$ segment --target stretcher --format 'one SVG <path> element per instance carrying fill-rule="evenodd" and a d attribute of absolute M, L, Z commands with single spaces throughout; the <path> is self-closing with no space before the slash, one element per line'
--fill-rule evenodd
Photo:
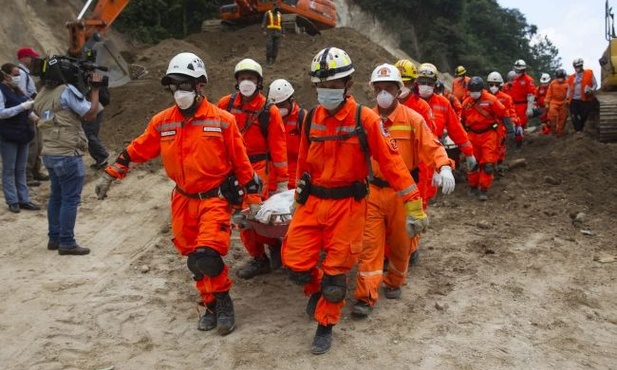
<path fill-rule="evenodd" d="M 243 221 L 246 227 L 252 228 L 258 235 L 270 238 L 283 238 L 287 232 L 292 216 L 290 210 L 293 204 L 294 198 L 294 190 L 288 190 L 288 191 L 273 195 L 261 205 L 259 212 L 252 218 L 247 217 L 249 212 L 246 210 L 242 212 L 245 216 Z"/>

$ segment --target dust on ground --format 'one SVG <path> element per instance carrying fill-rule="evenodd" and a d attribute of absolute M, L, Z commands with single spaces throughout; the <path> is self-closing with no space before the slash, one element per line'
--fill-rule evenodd
<path fill-rule="evenodd" d="M 617 211 L 616 166 L 617 144 L 599 144 L 584 133 L 559 139 L 532 133 L 522 151 L 513 153 L 508 160 L 525 159 L 526 165 L 513 168 L 495 183 L 485 204 L 466 197 L 467 185 L 459 183 L 453 195 L 439 195 L 430 209 L 431 229 L 422 239 L 420 263 L 412 269 L 401 300 L 380 300 L 369 320 L 354 320 L 348 315 L 354 298 L 350 288 L 342 322 L 335 327 L 332 351 L 323 356 L 312 356 L 309 351 L 316 324 L 304 314 L 306 299 L 281 271 L 247 281 L 236 279 L 232 290 L 237 318 L 237 330 L 226 337 L 196 330 L 198 295 L 184 261 L 174 250 L 169 229 L 169 195 L 173 186 L 156 163 L 137 167 L 126 179 L 114 185 L 105 201 L 95 199 L 93 181 L 99 175 L 89 168 L 76 229 L 78 243 L 93 250 L 85 257 L 61 257 L 46 250 L 46 212 L 12 214 L 0 206 L 0 233 L 4 236 L 0 253 L 1 302 L 0 307 L 0 362 L 5 369 L 166 369 L 209 368 L 257 369 L 378 368 L 502 369 L 513 368 L 615 369 L 617 361 L 617 263 L 601 263 L 598 259 L 617 255 L 615 219 Z M 262 36 L 256 27 L 237 32 L 193 35 L 184 40 L 167 40 L 155 46 L 130 50 L 136 63 L 148 66 L 148 76 L 112 91 L 112 104 L 106 108 L 102 139 L 116 153 L 144 130 L 151 115 L 173 103 L 170 94 L 159 85 L 168 60 L 179 51 L 193 51 L 205 59 L 210 79 L 208 98 L 213 101 L 234 90 L 233 65 L 246 56 L 263 63 L 266 83 L 283 76 L 294 84 L 298 101 L 307 107 L 316 103 L 307 75 L 309 61 L 318 50 L 331 44 L 347 50 L 356 66 L 354 93 L 360 102 L 370 104 L 366 83 L 375 64 L 394 61 L 385 51 L 351 29 L 330 30 L 319 37 L 290 35 L 284 40 L 279 60 L 273 67 L 265 67 Z M 235 233 L 227 260 L 233 274 L 248 258 Z M 46 204 L 48 184 L 31 189 L 33 200 Z"/>

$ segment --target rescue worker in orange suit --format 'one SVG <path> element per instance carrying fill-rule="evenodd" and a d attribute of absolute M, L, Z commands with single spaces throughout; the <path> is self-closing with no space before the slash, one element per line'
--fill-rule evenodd
<path fill-rule="evenodd" d="M 236 88 L 239 92 L 222 97 L 218 102 L 218 107 L 232 113 L 243 136 L 249 158 L 255 171 L 264 181 L 268 181 L 268 163 L 271 159 L 276 178 L 277 186 L 276 191 L 281 192 L 288 189 L 288 177 L 287 154 L 285 131 L 279 110 L 276 106 L 267 104 L 267 99 L 261 92 L 263 85 L 263 75 L 262 68 L 256 61 L 246 58 L 237 63 L 234 70 L 234 76 L 236 80 Z M 265 243 L 271 247 L 271 257 L 276 261 L 280 259 L 280 240 L 260 236 L 252 228 L 243 228 L 240 232 L 240 237 L 252 260 L 240 268 L 237 273 L 240 278 L 249 279 L 261 274 L 271 273 L 270 259 L 265 252 Z M 262 201 L 268 197 L 268 186 L 265 186 L 262 193 Z M 259 205 L 254 205 L 251 214 L 255 214 Z"/>
<path fill-rule="evenodd" d="M 246 191 L 246 202 L 258 204 L 261 181 L 250 164 L 242 138 L 233 116 L 207 101 L 204 90 L 208 80 L 204 62 L 193 53 L 180 53 L 171 59 L 166 73 L 161 82 L 173 93 L 175 105 L 160 112 L 153 117 L 142 135 L 132 141 L 111 166 L 107 166 L 95 188 L 98 199 L 105 199 L 113 179 L 122 179 L 128 174 L 130 162 L 139 163 L 145 162 L 160 155 L 166 174 L 177 184 L 171 196 L 171 207 L 173 242 L 178 251 L 187 258 L 188 269 L 193 273 L 197 289 L 200 293 L 207 312 L 199 319 L 198 330 L 216 329 L 221 336 L 229 333 L 235 328 L 235 317 L 233 303 L 229 294 L 232 282 L 228 276 L 229 268 L 221 258 L 229 252 L 231 205 L 242 204 L 242 194 Z"/>
<path fill-rule="evenodd" d="M 469 86 L 469 97 L 464 100 L 463 105 L 462 121 L 469 133 L 469 137 L 473 145 L 475 155 L 479 164 L 468 172 L 468 181 L 470 185 L 470 196 L 478 196 L 478 200 L 485 201 L 489 199 L 487 193 L 493 182 L 495 169 L 499 154 L 499 139 L 498 126 L 502 122 L 508 127 L 512 126 L 506 110 L 495 96 L 484 90 L 484 83 L 481 77 L 475 76 L 470 79 Z"/>
<path fill-rule="evenodd" d="M 582 58 L 578 58 L 573 61 L 575 72 L 567 78 L 568 88 L 567 98 L 570 108 L 570 115 L 574 128 L 575 132 L 581 132 L 584 128 L 586 122 L 593 109 L 594 93 L 598 86 L 592 70 L 583 68 L 584 62 Z"/>
<path fill-rule="evenodd" d="M 262 22 L 263 33 L 267 36 L 266 43 L 266 57 L 268 65 L 274 64 L 277 58 L 282 38 L 284 37 L 284 29 L 282 23 L 282 15 L 278 4 L 274 4 L 273 9 L 265 12 Z"/>
<path fill-rule="evenodd" d="M 514 138 L 515 126 L 518 121 L 515 111 L 512 98 L 507 94 L 500 90 L 504 84 L 503 78 L 499 72 L 494 71 L 489 74 L 487 78 L 487 83 L 490 93 L 493 94 L 506 109 L 507 115 L 510 126 L 505 122 L 502 121 L 498 128 L 499 155 L 496 168 L 496 173 L 500 175 L 504 175 L 505 171 L 503 164 L 506 154 L 508 142 L 513 142 Z"/>
<path fill-rule="evenodd" d="M 536 94 L 536 89 L 533 78 L 526 73 L 526 64 L 524 60 L 520 59 L 514 62 L 515 75 L 512 80 L 511 85 L 507 93 L 512 97 L 519 122 L 519 125 L 516 126 L 515 139 L 516 147 L 518 148 L 522 147 L 524 130 L 527 126 L 528 118 L 533 116 L 533 107 Z"/>
<path fill-rule="evenodd" d="M 306 115 L 306 110 L 300 107 L 293 97 L 294 91 L 293 86 L 287 80 L 281 79 L 277 79 L 270 84 L 268 92 L 268 104 L 274 104 L 278 107 L 284 123 L 286 136 L 287 155 L 289 179 L 288 188 L 292 190 L 295 186 L 298 153 L 303 120 Z M 270 171 L 269 191 L 276 194 L 277 186 L 275 172 L 271 166 Z"/>
<path fill-rule="evenodd" d="M 430 63 L 423 63 L 418 70 L 418 77 L 417 82 L 420 97 L 426 101 L 432 109 L 435 121 L 435 127 L 433 134 L 444 142 L 447 135 L 454 142 L 465 156 L 468 168 L 474 168 L 477 164 L 472 145 L 465 130 L 461 124 L 460 120 L 447 98 L 434 93 L 434 87 L 437 80 L 438 72 L 436 67 Z M 420 186 L 422 193 L 425 209 L 429 200 L 436 195 L 437 189 L 433 184 L 433 179 L 434 171 L 426 165 L 422 165 L 420 173 Z"/>
<path fill-rule="evenodd" d="M 549 73 L 542 73 L 540 79 L 540 85 L 538 86 L 535 101 L 536 107 L 543 113 L 540 115 L 541 131 L 542 134 L 546 135 L 551 133 L 550 128 L 548 124 L 548 111 L 545 107 L 546 102 L 545 98 L 548 90 L 549 84 L 551 79 Z"/>
<path fill-rule="evenodd" d="M 555 74 L 555 80 L 552 81 L 549 86 L 546 97 L 546 108 L 548 112 L 548 121 L 551 131 L 555 132 L 556 136 L 559 137 L 563 136 L 567 117 L 567 97 L 568 85 L 566 81 L 566 73 L 564 69 L 558 69 Z"/>
<path fill-rule="evenodd" d="M 385 285 L 385 298 L 396 299 L 401 296 L 401 289 L 406 280 L 410 256 L 418 245 L 419 235 L 410 238 L 405 228 L 405 209 L 403 203 L 381 173 L 378 163 L 373 159 L 374 178 L 370 180 L 370 187 L 368 199 L 368 209 L 364 231 L 362 252 L 359 257 L 355 296 L 357 300 L 352 309 L 352 315 L 363 318 L 371 313 L 378 298 L 378 291 L 383 278 Z M 421 115 L 398 102 L 397 97 L 403 86 L 399 71 L 395 66 L 388 64 L 379 65 L 373 72 L 370 83 L 376 95 L 377 105 L 374 110 L 380 116 L 385 128 L 396 142 L 399 151 L 409 171 L 414 170 L 421 161 L 432 169 L 437 169 L 436 180 L 445 195 L 454 191 L 455 181 L 452 172 L 453 161 L 448 157 L 444 148 L 433 134 Z M 386 242 L 389 246 L 388 255 L 388 270 L 384 277 L 382 272 Z"/>
<path fill-rule="evenodd" d="M 464 66 L 460 65 L 455 69 L 454 75 L 455 77 L 452 83 L 452 93 L 458 100 L 462 102 L 467 96 L 468 92 L 468 85 L 471 78 L 467 76 L 467 72 Z"/>
<path fill-rule="evenodd" d="M 447 98 L 459 118 L 462 110 L 461 101 L 457 97 L 452 94 L 450 90 L 447 89 L 442 81 L 438 80 L 435 84 L 434 92 Z"/>
<path fill-rule="evenodd" d="M 434 129 L 434 120 L 433 113 L 430 106 L 418 96 L 416 82 L 418 75 L 417 69 L 414 63 L 406 59 L 396 61 L 395 66 L 399 69 L 404 85 L 400 94 L 398 97 L 400 103 L 401 103 L 412 109 L 422 115 L 430 129 Z"/>
<path fill-rule="evenodd" d="M 306 115 L 304 132 L 301 137 L 298 165 L 299 180 L 296 189 L 297 207 L 284 241 L 282 253 L 284 265 L 288 267 L 290 279 L 297 284 L 304 285 L 304 292 L 309 298 L 306 312 L 318 322 L 317 330 L 311 347 L 312 354 L 323 354 L 331 348 L 333 326 L 340 321 L 347 289 L 347 273 L 352 269 L 362 249 L 362 238 L 366 216 L 368 187 L 366 179 L 371 172 L 369 155 L 373 157 L 379 165 L 384 178 L 404 201 L 406 213 L 406 227 L 409 237 L 425 231 L 428 223 L 417 187 L 397 149 L 396 142 L 383 127 L 380 117 L 369 108 L 360 106 L 348 92 L 353 84 L 352 76 L 354 69 L 351 59 L 345 51 L 334 47 L 328 47 L 318 52 L 312 61 L 309 74 L 316 88 L 319 105 Z M 320 253 L 323 249 L 325 256 L 319 267 Z"/>

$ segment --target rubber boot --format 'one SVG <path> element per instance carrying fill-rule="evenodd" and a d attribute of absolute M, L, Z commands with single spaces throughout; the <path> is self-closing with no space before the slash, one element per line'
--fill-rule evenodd
<path fill-rule="evenodd" d="M 216 301 L 213 301 L 205 306 L 206 310 L 203 316 L 200 317 L 198 324 L 198 330 L 204 331 L 208 331 L 213 329 L 217 327 L 216 308 Z"/>
<path fill-rule="evenodd" d="M 486 201 L 488 200 L 487 191 L 486 189 L 481 189 L 479 193 L 478 198 L 481 201 Z"/>
<path fill-rule="evenodd" d="M 358 300 L 354 305 L 351 312 L 353 316 L 360 318 L 365 318 L 369 316 L 372 312 L 373 311 L 373 307 L 368 304 L 368 303 L 361 300 Z"/>
<path fill-rule="evenodd" d="M 228 291 L 223 293 L 214 293 L 216 300 L 216 305 L 215 309 L 217 330 L 220 335 L 226 335 L 230 333 L 234 330 L 235 326 L 235 316 L 233 303 Z"/>
<path fill-rule="evenodd" d="M 237 275 L 241 278 L 246 279 L 250 279 L 258 275 L 270 273 L 271 271 L 270 261 L 268 257 L 264 254 L 263 256 L 255 258 L 245 265 L 239 269 Z"/>
<path fill-rule="evenodd" d="M 316 355 L 323 354 L 329 351 L 331 347 L 332 339 L 332 329 L 334 325 L 323 325 L 319 324 L 311 347 L 311 353 Z"/>

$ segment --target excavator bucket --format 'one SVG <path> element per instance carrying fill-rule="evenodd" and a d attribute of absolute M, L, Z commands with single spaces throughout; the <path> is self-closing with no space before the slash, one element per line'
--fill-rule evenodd
<path fill-rule="evenodd" d="M 107 67 L 109 70 L 103 73 L 109 77 L 109 87 L 116 87 L 121 86 L 131 81 L 131 74 L 129 66 L 111 40 L 102 41 L 96 42 L 92 48 L 96 53 L 96 64 L 102 66 Z"/>

